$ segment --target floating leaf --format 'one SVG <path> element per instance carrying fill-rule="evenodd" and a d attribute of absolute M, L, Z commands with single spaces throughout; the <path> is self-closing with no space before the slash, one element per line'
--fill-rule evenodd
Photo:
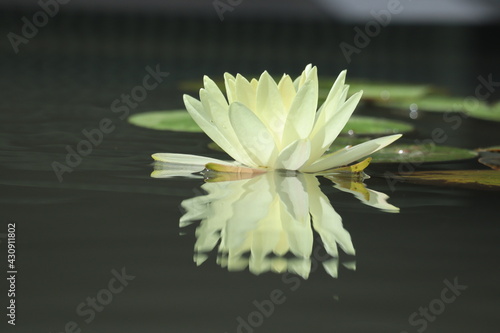
<path fill-rule="evenodd" d="M 343 134 L 356 135 L 375 135 L 379 136 L 400 133 L 405 133 L 413 131 L 414 127 L 410 124 L 404 122 L 380 118 L 361 116 L 352 116 L 349 120 L 344 128 L 341 133 Z"/>
<path fill-rule="evenodd" d="M 399 100 L 377 103 L 379 106 L 409 110 L 415 112 L 419 111 L 436 112 L 462 112 L 467 114 L 467 116 L 485 120 L 500 121 L 500 101 L 493 105 L 489 105 L 486 103 L 470 97 L 455 97 L 435 95 L 431 95 L 419 99 L 407 100 Z"/>
<path fill-rule="evenodd" d="M 441 146 L 433 144 L 422 145 L 412 144 L 402 144 L 394 143 L 387 147 L 386 147 L 371 155 L 373 159 L 371 163 L 420 163 L 445 162 L 469 159 L 474 158 L 478 155 L 477 152 L 460 148 L 445 146 Z M 335 151 L 343 148 L 348 145 L 352 146 L 363 142 L 363 140 L 356 138 L 343 138 L 339 137 L 330 148 L 329 151 Z"/>
<path fill-rule="evenodd" d="M 134 114 L 128 118 L 129 123 L 138 126 L 150 129 L 161 130 L 166 130 L 186 132 L 203 132 L 201 130 L 191 117 L 187 111 L 183 110 L 172 110 L 170 111 L 156 111 Z"/>
<path fill-rule="evenodd" d="M 477 156 L 476 152 L 469 150 L 460 148 L 445 146 L 433 145 L 415 145 L 393 144 L 373 154 L 373 163 L 420 163 L 445 162 L 463 160 L 474 158 Z"/>
<path fill-rule="evenodd" d="M 500 121 L 500 101 L 495 104 L 490 106 L 483 105 L 485 104 L 480 104 L 476 107 L 472 108 L 466 113 L 471 117 L 485 120 L 496 121 Z"/>
<path fill-rule="evenodd" d="M 399 173 L 396 179 L 421 184 L 426 184 L 440 186 L 456 186 L 477 189 L 500 190 L 500 172 L 493 170 L 448 170 L 446 171 L 422 171 L 410 173 Z"/>
<path fill-rule="evenodd" d="M 433 95 L 416 99 L 398 100 L 394 101 L 390 101 L 383 103 L 377 103 L 381 106 L 404 109 L 414 111 L 423 111 L 446 112 L 466 112 L 469 104 L 465 98 L 434 95 Z"/>
<path fill-rule="evenodd" d="M 349 92 L 352 94 L 358 91 L 363 90 L 362 100 L 378 101 L 383 102 L 403 100 L 413 100 L 421 98 L 432 92 L 434 88 L 428 85 L 403 84 L 393 83 L 372 82 L 359 80 L 360 81 L 351 81 L 347 82 L 350 86 Z M 329 91 L 335 80 L 334 78 L 319 78 L 319 95 L 321 99 L 326 99 Z"/>

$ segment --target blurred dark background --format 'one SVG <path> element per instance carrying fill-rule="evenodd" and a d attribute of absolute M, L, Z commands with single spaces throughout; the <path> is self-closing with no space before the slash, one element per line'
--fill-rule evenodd
<path fill-rule="evenodd" d="M 112 268 L 124 267 L 138 278 L 85 332 L 234 332 L 237 317 L 253 311 L 252 300 L 265 298 L 274 287 L 283 287 L 279 275 L 228 274 L 212 261 L 199 269 L 191 260 L 195 235 L 179 236 L 180 201 L 200 193 L 201 181 L 151 179 L 151 153 L 168 152 L 211 154 L 205 135 L 146 130 L 129 125 L 112 112 L 111 103 L 142 83 L 148 66 L 170 73 L 168 77 L 132 109 L 130 113 L 183 107 L 181 81 L 201 78 L 204 73 L 218 79 L 225 72 L 259 75 L 264 69 L 278 75 L 284 72 L 298 75 L 309 62 L 317 65 L 321 76 L 334 76 L 347 67 L 349 79 L 424 83 L 439 86 L 457 95 L 474 96 L 480 75 L 500 82 L 499 0 L 400 0 L 331 0 L 120 0 L 0 0 L 0 173 L 2 221 L 19 222 L 19 332 L 60 332 L 68 320 L 82 320 L 75 315 L 75 306 L 104 287 Z M 391 196 L 391 203 L 401 207 L 401 215 L 380 213 L 346 195 L 344 200 L 335 193 L 335 204 L 356 244 L 358 271 L 341 270 L 342 279 L 334 280 L 318 271 L 263 328 L 269 332 L 287 331 L 399 332 L 409 327 L 408 315 L 440 294 L 443 279 L 458 277 L 472 288 L 428 330 L 434 332 L 482 332 L 496 324 L 498 285 L 498 241 L 494 196 L 472 191 L 401 185 L 396 192 L 390 192 L 385 180 L 373 178 L 368 185 Z M 442 126 L 450 137 L 446 144 L 469 148 L 498 143 L 498 123 L 469 119 L 457 130 L 452 130 L 439 113 L 418 118 L 419 138 L 428 138 L 435 126 Z M 82 129 L 95 129 L 105 116 L 117 127 L 60 183 L 50 163 L 65 161 L 68 146 L 75 147 L 84 139 Z M 385 27 L 374 22 L 390 9 L 397 11 Z M 347 58 L 341 47 L 357 48 Z M 498 88 L 489 99 L 500 100 Z M 359 32 L 370 35 L 363 42 Z M 333 301 L 338 293 L 344 303 Z"/>
<path fill-rule="evenodd" d="M 105 107 L 120 93 L 139 83 L 144 74 L 144 67 L 157 64 L 170 73 L 170 78 L 138 107 L 145 109 L 183 106 L 179 93 L 178 104 L 166 105 L 162 95 L 172 93 L 179 80 L 200 77 L 204 74 L 219 77 L 225 72 L 256 74 L 268 69 L 276 74 L 287 73 L 298 74 L 308 62 L 318 65 L 320 75 L 333 76 L 346 67 L 350 77 L 384 81 L 421 82 L 442 86 L 456 94 L 473 95 L 478 75 L 498 77 L 500 2 L 495 0 L 483 1 L 378 1 L 318 0 L 314 1 L 282 0 L 197 0 L 185 1 L 129 0 L 125 1 L 71 0 L 24 1 L 4 0 L 0 3 L 1 36 L 0 65 L 2 76 L 0 87 L 4 95 L 0 105 L 7 106 L 22 103 L 82 103 Z M 13 33 L 23 38 L 26 20 L 33 23 L 35 16 L 41 23 L 33 37 L 12 46 Z M 360 30 L 366 35 L 366 28 L 372 29 L 369 37 L 356 46 Z M 382 11 L 390 15 L 385 27 L 376 21 L 375 15 L 384 18 Z M 346 44 L 358 49 L 346 56 Z M 54 16 L 39 14 L 47 7 Z M 389 14 L 391 5 L 397 14 Z"/>

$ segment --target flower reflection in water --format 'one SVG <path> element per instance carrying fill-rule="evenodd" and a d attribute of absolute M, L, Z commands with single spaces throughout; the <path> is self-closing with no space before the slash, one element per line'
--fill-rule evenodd
<path fill-rule="evenodd" d="M 196 229 L 196 238 L 194 260 L 200 266 L 216 247 L 218 252 L 217 263 L 231 271 L 239 271 L 248 268 L 254 275 L 270 271 L 277 272 L 292 272 L 306 279 L 310 274 L 314 239 L 313 229 L 320 237 L 327 259 L 322 261 L 323 268 L 332 276 L 337 277 L 339 248 L 347 255 L 355 255 L 355 250 L 349 233 L 343 226 L 341 216 L 335 211 L 326 195 L 321 190 L 317 175 L 298 173 L 288 174 L 284 172 L 274 171 L 243 179 L 225 179 L 224 177 L 238 177 L 234 174 L 226 175 L 215 174 L 215 178 L 208 177 L 207 182 L 201 187 L 207 194 L 182 201 L 182 206 L 187 212 L 180 219 L 181 228 L 201 220 Z M 399 209 L 387 203 L 387 195 L 366 188 L 354 174 L 339 176 L 325 176 L 335 183 L 335 188 L 352 193 L 365 204 L 390 212 L 398 212 Z M 153 177 L 163 175 L 154 172 Z"/>

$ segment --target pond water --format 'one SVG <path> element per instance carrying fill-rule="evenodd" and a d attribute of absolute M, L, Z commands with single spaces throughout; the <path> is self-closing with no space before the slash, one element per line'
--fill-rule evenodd
<path fill-rule="evenodd" d="M 85 55 L 77 55 L 83 39 L 73 45 L 63 33 L 48 32 L 18 55 L 5 55 L 10 65 L 2 62 L 4 95 L 1 102 L 1 234 L 5 239 L 9 223 L 16 223 L 16 327 L 7 324 L 5 313 L 0 325 L 11 332 L 492 332 L 499 308 L 498 262 L 500 229 L 497 216 L 498 192 L 400 183 L 393 186 L 380 175 L 380 167 L 366 169 L 372 177 L 363 181 L 368 189 L 389 195 L 388 203 L 399 208 L 399 212 L 388 212 L 366 204 L 356 194 L 335 187 L 329 179 L 285 177 L 269 181 L 254 181 L 253 187 L 234 183 L 231 189 L 215 190 L 219 183 L 205 183 L 202 178 L 154 178 L 151 154 L 163 151 L 223 157 L 207 147 L 210 140 L 202 133 L 178 133 L 137 128 L 120 118 L 123 114 L 182 107 L 182 92 L 176 86 L 184 78 L 200 78 L 208 64 L 182 63 L 181 70 L 175 69 L 176 61 L 186 52 L 163 61 L 155 54 L 140 55 L 133 47 L 125 47 L 125 56 L 106 48 L 106 36 L 94 44 L 89 39 Z M 260 210 L 266 210 L 277 194 L 297 216 L 308 216 L 307 199 L 311 204 L 322 202 L 323 210 L 315 211 L 325 225 L 286 231 L 296 255 L 260 257 L 245 252 L 253 238 L 255 251 L 266 248 L 264 237 L 277 232 L 278 227 L 253 231 L 252 239 L 247 235 Z M 413 122 L 405 113 L 386 112 L 385 116 L 412 121 L 418 130 L 406 137 L 408 141 L 428 138 L 436 126 L 442 126 L 449 137 L 445 144 L 468 148 L 499 144 L 498 123 L 469 119 L 457 131 L 444 127 L 441 114 L 423 114 Z M 135 106 L 113 112 L 112 104 L 122 93 L 129 94 L 157 64 L 170 73 L 163 84 Z M 187 210 L 197 216 L 207 214 L 214 226 L 178 222 Z M 483 168 L 474 160 L 461 163 L 435 164 L 421 169 Z M 228 246 L 240 246 L 236 259 L 218 251 L 219 237 Z M 199 199 L 211 191 L 223 194 L 205 204 L 186 205 L 186 200 Z M 216 217 L 228 213 L 227 207 L 207 213 L 215 203 L 241 208 L 221 222 Z M 2 267 L 7 276 L 7 239 L 0 240 Z M 340 247 L 338 259 L 326 257 L 324 249 Z M 4 313 L 7 305 L 7 283 L 0 289 Z M 359 114 L 372 114 L 373 109 L 360 107 Z M 73 151 L 80 147 L 86 156 L 75 157 Z M 80 144 L 90 136 L 95 141 L 89 145 Z M 275 223 L 280 214 L 271 214 L 269 220 Z M 318 211 L 327 211 L 322 220 Z M 90 35 L 100 38 L 94 30 Z"/>

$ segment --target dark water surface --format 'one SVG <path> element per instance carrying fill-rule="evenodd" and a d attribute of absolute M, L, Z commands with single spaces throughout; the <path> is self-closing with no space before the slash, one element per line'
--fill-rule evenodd
<path fill-rule="evenodd" d="M 175 332 L 496 332 L 500 293 L 498 268 L 500 229 L 498 222 L 498 192 L 426 186 L 398 183 L 393 192 L 385 179 L 374 177 L 364 182 L 371 189 L 388 194 L 390 203 L 400 208 L 399 214 L 387 213 L 360 203 L 353 195 L 334 188 L 330 182 L 321 179 L 321 188 L 341 217 L 356 250 L 354 271 L 352 258 L 341 253 L 338 278 L 333 278 L 315 263 L 307 280 L 291 274 L 266 273 L 256 276 L 248 271 L 230 272 L 216 263 L 217 254 L 214 250 L 199 268 L 193 261 L 196 224 L 180 230 L 181 201 L 201 194 L 202 179 L 152 179 L 152 152 L 178 152 L 222 157 L 206 148 L 209 141 L 204 135 L 154 131 L 133 127 L 111 110 L 112 101 L 141 84 L 147 68 L 158 65 L 170 75 L 137 106 L 129 109 L 130 113 L 182 107 L 182 92 L 175 87 L 182 78 L 198 78 L 206 72 L 223 73 L 224 61 L 213 60 L 224 51 L 213 51 L 206 40 L 185 40 L 173 33 L 164 35 L 140 21 L 153 34 L 131 35 L 129 40 L 112 29 L 107 31 L 103 20 L 89 25 L 80 17 L 81 31 L 73 20 L 55 22 L 16 55 L 3 45 L 1 89 L 0 232 L 5 237 L 8 223 L 16 223 L 16 327 L 6 324 L 7 283 L 0 289 L 2 331 L 25 332 Z M 467 119 L 457 131 L 446 127 L 440 115 L 430 114 L 415 120 L 418 131 L 407 138 L 428 138 L 433 128 L 442 127 L 450 137 L 446 144 L 472 148 L 500 143 L 498 123 Z M 104 117 L 112 127 L 99 144 L 58 179 L 53 169 L 54 161 L 66 164 L 67 146 L 74 150 L 85 136 L 82 132 L 96 130 Z M 347 67 L 338 60 L 328 65 L 328 54 L 311 56 L 305 51 L 284 64 L 257 54 L 255 62 L 243 62 L 244 70 L 259 72 L 261 67 L 279 71 L 288 66 L 297 72 L 312 58 L 327 68 Z M 469 69 L 460 68 L 465 79 L 451 89 L 473 94 L 474 80 L 484 66 L 475 56 L 460 61 L 477 63 Z M 0 243 L 3 276 L 7 275 L 5 239 Z M 207 54 L 198 53 L 201 42 L 206 42 Z M 481 166 L 473 161 L 452 168 Z M 422 59 L 418 66 L 437 62 L 433 59 Z M 227 56 L 229 71 L 238 68 Z M 90 304 L 95 296 L 104 306 Z M 363 64 L 352 71 L 363 74 Z M 225 51 L 238 53 L 238 45 Z M 66 24 L 73 30 L 55 29 Z M 314 247 L 322 245 L 315 235 Z M 256 46 L 256 50 L 268 50 L 267 46 Z M 213 36 L 213 43 L 224 43 Z M 391 114 L 401 120 L 405 115 Z M 367 107 L 359 113 L 371 113 Z"/>

